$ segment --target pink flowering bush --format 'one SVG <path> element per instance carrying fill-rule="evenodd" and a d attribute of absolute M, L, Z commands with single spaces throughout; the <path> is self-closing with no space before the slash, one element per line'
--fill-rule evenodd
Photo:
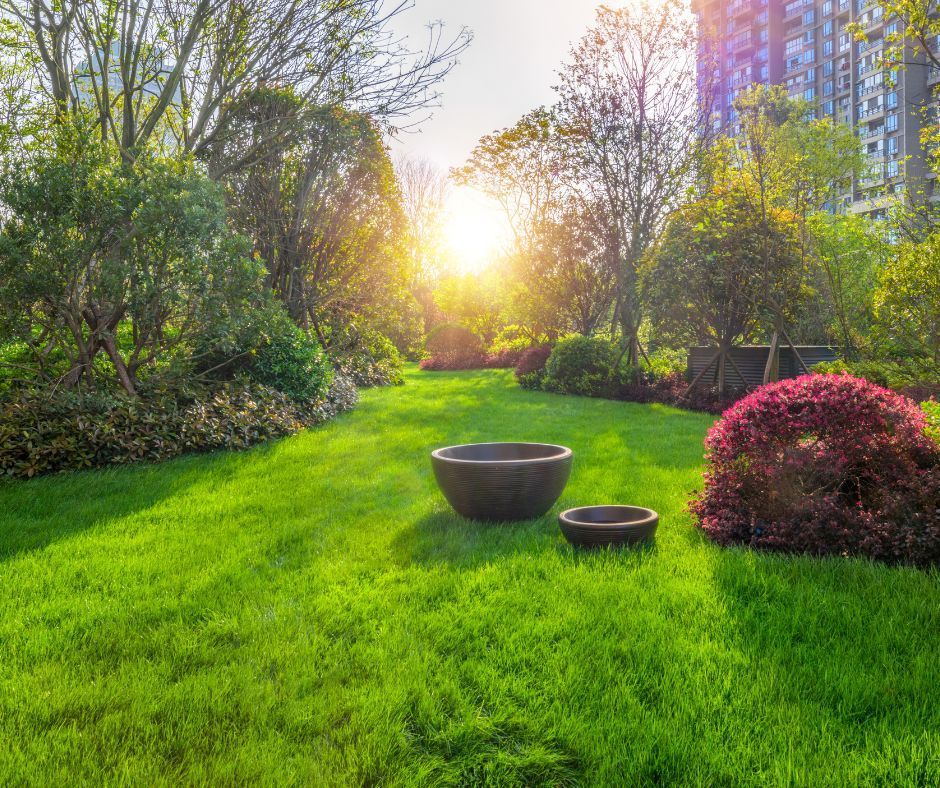
<path fill-rule="evenodd" d="M 722 545 L 743 544 L 758 549 L 812 553 L 818 555 L 863 555 L 882 560 L 923 565 L 940 562 L 940 449 L 925 435 L 925 414 L 909 399 L 869 382 L 844 375 L 809 375 L 764 386 L 732 406 L 711 430 L 706 440 L 707 468 L 704 491 L 690 506 L 705 534 Z"/>

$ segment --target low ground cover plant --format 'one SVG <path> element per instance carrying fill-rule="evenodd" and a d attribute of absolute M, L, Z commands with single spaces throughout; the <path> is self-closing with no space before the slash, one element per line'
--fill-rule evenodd
<path fill-rule="evenodd" d="M 161 461 L 186 453 L 223 449 L 239 450 L 316 425 L 354 407 L 358 399 L 357 387 L 349 377 L 336 373 L 320 396 L 296 399 L 275 388 L 244 378 L 185 393 L 178 391 L 143 392 L 137 397 L 96 392 L 68 392 L 22 391 L 0 403 L 0 476 L 26 478 L 56 472 L 131 463 Z"/>
<path fill-rule="evenodd" d="M 713 540 L 724 545 L 741 544 L 758 549 L 826 555 L 861 555 L 887 561 L 926 565 L 940 561 L 940 448 L 926 436 L 927 420 L 923 411 L 910 399 L 865 380 L 845 375 L 810 375 L 765 386 L 735 404 L 711 430 L 706 440 L 707 462 L 704 491 L 690 506 L 701 528 Z"/>

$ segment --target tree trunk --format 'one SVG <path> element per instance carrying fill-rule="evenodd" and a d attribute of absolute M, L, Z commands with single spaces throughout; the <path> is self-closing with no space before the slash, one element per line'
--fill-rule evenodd
<path fill-rule="evenodd" d="M 127 393 L 136 397 L 136 389 L 127 367 L 117 348 L 113 335 L 107 335 L 103 340 L 102 344 L 113 364 L 117 373 L 119 381 Z"/>
<path fill-rule="evenodd" d="M 769 353 L 763 376 L 763 384 L 765 385 L 770 382 L 773 372 L 778 349 L 779 337 L 779 332 L 775 330 L 772 337 Z"/>

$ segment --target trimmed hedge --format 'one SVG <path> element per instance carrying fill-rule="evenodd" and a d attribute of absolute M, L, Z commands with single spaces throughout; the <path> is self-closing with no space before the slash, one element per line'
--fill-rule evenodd
<path fill-rule="evenodd" d="M 706 442 L 707 467 L 704 491 L 690 506 L 701 528 L 712 539 L 722 545 L 740 544 L 763 550 L 810 553 L 816 555 L 859 555 L 887 561 L 925 565 L 940 562 L 940 448 L 927 437 L 925 413 L 911 400 L 867 381 L 845 375 L 806 375 L 762 387 L 732 407 L 709 433 Z"/>
<path fill-rule="evenodd" d="M 53 396 L 25 391 L 0 404 L 0 475 L 27 478 L 48 473 L 148 461 L 161 461 L 189 452 L 244 449 L 270 439 L 286 436 L 320 423 L 354 407 L 359 397 L 355 385 L 347 376 L 336 373 L 324 398 L 297 401 L 274 389 L 253 382 L 234 381 L 207 392 L 184 398 L 170 392 L 137 398 L 66 393 Z"/>

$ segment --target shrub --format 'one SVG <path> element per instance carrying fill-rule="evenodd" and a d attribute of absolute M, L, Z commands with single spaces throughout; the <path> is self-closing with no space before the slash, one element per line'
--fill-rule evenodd
<path fill-rule="evenodd" d="M 547 390 L 563 393 L 590 396 L 608 396 L 616 385 L 614 370 L 618 355 L 616 349 L 612 343 L 604 339 L 581 336 L 572 336 L 558 342 L 554 347 L 546 363 L 544 385 Z"/>
<path fill-rule="evenodd" d="M 526 350 L 517 348 L 505 348 L 488 354 L 484 360 L 485 367 L 493 369 L 508 369 L 515 368 L 519 363 Z"/>
<path fill-rule="evenodd" d="M 940 486 L 940 453 L 925 435 L 925 416 L 912 401 L 869 382 L 848 376 L 809 375 L 764 386 L 734 405 L 712 429 L 706 439 L 707 467 L 704 492 L 690 505 L 702 530 L 719 544 L 745 544 L 758 549 L 812 553 L 818 555 L 864 555 L 883 560 L 925 564 L 940 560 L 940 521 L 936 493 Z"/>
<path fill-rule="evenodd" d="M 367 329 L 357 332 L 355 338 L 351 338 L 339 349 L 330 351 L 337 368 L 350 377 L 358 386 L 365 387 L 400 385 L 404 382 L 402 374 L 403 360 L 398 350 L 390 340 L 378 331 Z"/>
<path fill-rule="evenodd" d="M 425 340 L 425 347 L 431 355 L 483 356 L 483 344 L 481 339 L 472 331 L 458 324 L 443 324 L 430 331 Z"/>
<path fill-rule="evenodd" d="M 201 392 L 152 392 L 136 398 L 98 394 L 21 392 L 0 404 L 0 474 L 15 477 L 30 477 L 47 473 L 145 461 L 160 461 L 188 452 L 222 449 L 243 449 L 272 438 L 286 436 L 329 419 L 355 405 L 357 398 L 355 384 L 344 376 L 337 373 L 324 397 L 299 402 L 279 391 L 248 381 L 232 381 Z"/>
<path fill-rule="evenodd" d="M 485 358 L 481 355 L 475 356 L 471 356 L 460 354 L 451 353 L 447 354 L 439 354 L 423 360 L 420 363 L 420 369 L 427 371 L 453 371 L 483 369 L 485 365 Z"/>
<path fill-rule="evenodd" d="M 258 383 L 281 392 L 296 401 L 314 400 L 323 396 L 332 380 L 332 368 L 320 345 L 292 322 L 285 315 L 280 323 L 267 339 L 256 351 L 248 370 L 251 378 Z"/>
<path fill-rule="evenodd" d="M 921 407 L 924 412 L 926 420 L 926 426 L 925 431 L 928 437 L 940 446 L 940 401 L 931 400 L 922 403 Z"/>
<path fill-rule="evenodd" d="M 425 346 L 431 356 L 420 363 L 421 369 L 429 371 L 480 369 L 486 367 L 486 360 L 481 339 L 469 329 L 457 324 L 444 324 L 433 329 L 426 337 Z"/>
<path fill-rule="evenodd" d="M 813 371 L 824 374 L 835 374 L 846 373 L 855 377 L 863 378 L 875 384 L 901 392 L 913 399 L 921 401 L 940 395 L 940 369 L 931 377 L 923 366 L 909 361 L 896 359 L 890 360 L 862 360 L 849 362 L 842 360 L 820 363 L 814 366 Z"/>
<path fill-rule="evenodd" d="M 541 389 L 544 381 L 546 364 L 552 352 L 552 346 L 546 344 L 532 347 L 522 354 L 515 370 L 516 377 L 521 386 L 528 389 Z"/>

